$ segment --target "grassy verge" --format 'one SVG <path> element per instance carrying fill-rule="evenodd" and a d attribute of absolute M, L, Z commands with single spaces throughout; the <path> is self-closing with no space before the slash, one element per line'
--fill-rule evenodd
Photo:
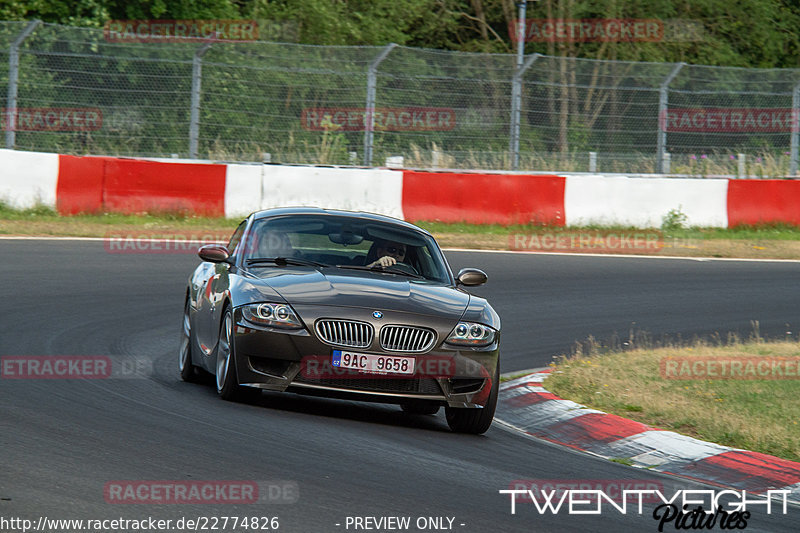
<path fill-rule="evenodd" d="M 577 236 L 640 235 L 659 240 L 659 250 L 644 250 L 650 255 L 701 257 L 800 259 L 800 227 L 772 225 L 740 227 L 729 229 L 684 228 L 676 227 L 665 230 L 646 230 L 622 227 L 594 227 L 569 228 L 534 225 L 480 225 L 461 223 L 454 224 L 428 221 L 416 221 L 418 225 L 431 232 L 443 247 L 498 250 L 509 250 L 514 246 L 515 238 L 521 236 L 524 242 L 543 242 L 555 238 L 573 238 Z M 72 216 L 60 216 L 53 209 L 45 207 L 17 210 L 0 203 L 0 235 L 104 237 L 110 234 L 137 235 L 168 238 L 177 233 L 212 233 L 218 239 L 231 233 L 240 220 L 234 219 L 198 217 L 177 213 L 161 213 L 137 215 L 107 214 L 91 214 Z M 627 250 L 573 247 L 568 251 L 603 253 L 644 253 L 632 248 Z M 527 246 L 527 251 L 565 251 Z"/>
<path fill-rule="evenodd" d="M 112 214 L 90 214 L 71 216 L 60 216 L 51 208 L 41 207 L 19 210 L 0 204 L 0 235 L 52 236 L 102 237 L 112 234 L 143 234 L 155 238 L 168 238 L 177 233 L 217 234 L 230 235 L 240 221 L 235 219 L 199 217 L 176 213 L 162 213 L 135 215 Z"/>
<path fill-rule="evenodd" d="M 605 354 L 581 354 L 563 359 L 555 367 L 554 373 L 546 380 L 545 387 L 559 396 L 599 410 L 615 414 L 663 429 L 667 429 L 719 444 L 761 452 L 800 462 L 800 404 L 796 401 L 800 393 L 800 376 L 796 375 L 797 363 L 800 358 L 800 344 L 796 342 L 765 342 L 755 340 L 746 343 L 736 342 L 723 346 L 700 344 L 688 347 L 666 347 L 613 352 Z M 760 369 L 777 368 L 787 371 L 783 379 L 763 379 Z M 742 366 L 730 366 L 736 361 L 743 362 Z M 716 377 L 707 376 L 711 368 Z"/>
<path fill-rule="evenodd" d="M 621 235 L 631 236 L 640 235 L 658 240 L 659 246 L 657 250 L 617 249 L 591 246 L 585 250 L 574 246 L 568 251 L 596 253 L 634 253 L 665 256 L 770 259 L 800 259 L 800 227 L 787 225 L 744 226 L 728 229 L 700 228 L 678 228 L 645 230 L 626 227 L 605 227 L 591 226 L 575 228 L 529 225 L 502 226 L 498 225 L 449 224 L 439 222 L 417 221 L 418 225 L 430 231 L 443 247 L 460 247 L 478 249 L 508 250 L 513 247 L 520 236 L 524 251 L 548 251 L 547 244 L 560 237 L 570 239 L 579 236 L 587 236 L 593 240 L 596 236 Z M 542 246 L 533 246 L 534 241 Z"/>

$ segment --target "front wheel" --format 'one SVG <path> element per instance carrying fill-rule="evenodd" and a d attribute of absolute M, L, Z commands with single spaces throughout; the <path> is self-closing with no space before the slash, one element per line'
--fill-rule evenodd
<path fill-rule="evenodd" d="M 238 382 L 233 335 L 233 310 L 228 306 L 223 315 L 216 353 L 215 372 L 217 393 L 222 399 L 230 401 L 241 401 L 255 395 L 259 390 L 240 386 Z"/>
<path fill-rule="evenodd" d="M 494 375 L 491 381 L 491 390 L 486 404 L 482 409 L 470 408 L 458 408 L 446 407 L 445 411 L 447 423 L 452 431 L 456 432 L 474 434 L 483 434 L 488 430 L 493 420 L 497 402 L 499 387 L 499 362 Z"/>
<path fill-rule="evenodd" d="M 199 371 L 194 365 L 192 359 L 192 344 L 193 342 L 191 330 L 190 313 L 190 303 L 187 297 L 185 305 L 182 327 L 181 343 L 179 349 L 179 366 L 180 376 L 183 381 L 190 382 L 197 382 L 199 379 Z"/>

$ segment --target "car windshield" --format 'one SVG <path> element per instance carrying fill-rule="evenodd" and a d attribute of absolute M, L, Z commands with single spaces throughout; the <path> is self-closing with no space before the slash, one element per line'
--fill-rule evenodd
<path fill-rule="evenodd" d="M 347 269 L 365 269 L 415 279 L 422 279 L 444 283 L 450 283 L 450 276 L 440 249 L 432 237 L 410 228 L 377 221 L 331 215 L 283 215 L 255 220 L 249 234 L 247 245 L 243 247 L 244 261 L 250 264 L 306 264 L 316 266 L 329 266 Z M 261 261 L 278 258 L 280 261 Z M 295 258 L 300 261 L 284 261 Z"/>

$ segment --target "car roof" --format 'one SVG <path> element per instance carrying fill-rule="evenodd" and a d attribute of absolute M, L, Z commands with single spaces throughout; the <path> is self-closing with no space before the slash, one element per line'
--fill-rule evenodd
<path fill-rule="evenodd" d="M 273 208 L 255 212 L 252 216 L 256 219 L 287 215 L 319 215 L 341 217 L 354 218 L 366 221 L 373 221 L 391 224 L 403 227 L 424 233 L 430 236 L 430 233 L 422 228 L 408 222 L 396 218 L 370 212 L 327 209 L 315 207 L 284 207 L 280 208 Z"/>

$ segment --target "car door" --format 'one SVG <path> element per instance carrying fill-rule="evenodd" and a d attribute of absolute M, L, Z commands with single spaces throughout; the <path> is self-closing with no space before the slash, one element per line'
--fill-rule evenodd
<path fill-rule="evenodd" d="M 222 315 L 224 299 L 229 287 L 229 271 L 232 266 L 228 263 L 214 263 L 204 262 L 198 270 L 196 284 L 196 305 L 197 309 L 195 323 L 197 333 L 196 337 L 200 348 L 205 356 L 209 357 L 213 356 L 218 339 Z M 237 254 L 248 221 L 243 221 L 237 228 L 227 246 L 233 258 Z"/>

